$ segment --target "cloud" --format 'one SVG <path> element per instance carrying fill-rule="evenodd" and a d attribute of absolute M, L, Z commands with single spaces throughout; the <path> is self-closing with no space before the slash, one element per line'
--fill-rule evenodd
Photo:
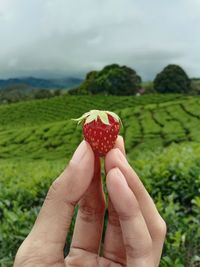
<path fill-rule="evenodd" d="M 154 0 L 148 2 L 143 0 L 87 0 L 83 1 L 61 0 L 54 1 L 40 0 L 0 0 L 4 4 L 0 5 L 0 35 L 2 40 L 0 44 L 0 77 L 21 76 L 33 75 L 38 76 L 83 76 L 92 69 L 99 69 L 107 64 L 114 63 L 125 64 L 136 69 L 144 79 L 152 79 L 160 69 L 169 63 L 181 64 L 191 76 L 199 76 L 200 71 L 199 60 L 199 52 L 200 38 L 198 32 L 200 25 L 199 2 L 195 0 L 162 1 Z"/>

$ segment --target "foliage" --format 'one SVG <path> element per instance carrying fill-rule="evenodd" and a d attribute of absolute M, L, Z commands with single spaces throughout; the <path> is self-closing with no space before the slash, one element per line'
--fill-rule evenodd
<path fill-rule="evenodd" d="M 134 166 L 154 199 L 161 214 L 167 222 L 168 228 L 168 233 L 163 254 L 163 258 L 161 266 L 166 267 L 176 266 L 175 264 L 183 264 L 179 266 L 188 266 L 195 267 L 194 260 L 198 259 L 200 239 L 199 225 L 200 213 L 199 215 L 200 200 L 198 196 L 198 190 L 194 191 L 192 180 L 196 181 L 198 187 L 200 183 L 200 167 L 199 163 L 200 157 L 199 145 L 194 144 L 192 145 L 175 145 L 160 152 L 141 154 L 135 159 L 130 161 Z M 1 215 L 0 248 L 0 266 L 11 266 L 13 257 L 19 245 L 29 232 L 36 217 L 43 200 L 52 181 L 61 172 L 65 165 L 64 159 L 50 161 L 42 160 L 28 161 L 30 160 L 18 160 L 17 162 L 13 160 L 4 160 L 0 162 L 0 168 L 1 178 L 0 182 L 2 189 L 0 192 L 0 211 Z M 68 252 L 72 233 L 72 229 L 65 247 Z M 181 198 L 180 189 L 182 195 L 187 195 L 187 205 L 184 204 Z M 188 186 L 182 188 L 181 182 L 185 180 Z M 188 176 L 191 180 L 187 182 Z M 173 163 L 170 159 L 174 159 Z M 180 167 L 184 164 L 184 168 Z M 193 171 L 191 174 L 191 167 Z"/>
<path fill-rule="evenodd" d="M 200 180 L 200 113 L 199 108 L 200 100 L 199 96 L 164 95 L 155 94 L 134 97 L 122 96 L 61 96 L 48 99 L 29 101 L 0 106 L 0 267 L 12 267 L 13 258 L 18 247 L 30 230 L 38 213 L 50 185 L 60 172 L 64 169 L 74 150 L 82 138 L 81 128 L 69 119 L 78 117 L 90 109 L 108 109 L 114 111 L 122 118 L 123 126 L 121 133 L 124 137 L 128 159 L 131 165 L 135 168 L 155 202 L 168 227 L 168 233 L 164 248 L 161 267 L 199 267 L 200 241 L 199 223 L 200 219 L 200 200 L 199 196 Z M 68 253 L 75 220 L 76 210 L 64 252 Z"/>
<path fill-rule="evenodd" d="M 35 99 L 50 98 L 51 96 L 51 92 L 45 89 L 39 89 L 41 90 L 37 90 L 35 93 Z"/>
<path fill-rule="evenodd" d="M 200 181 L 200 148 L 199 144 L 184 144 L 180 145 L 174 144 L 166 149 L 158 151 L 147 153 L 144 155 L 140 154 L 136 160 L 131 161 L 137 171 L 142 179 L 155 202 L 161 214 L 167 223 L 168 231 L 165 247 L 163 254 L 163 260 L 161 266 L 182 266 L 191 267 L 196 266 L 195 261 L 200 252 L 200 233 L 199 229 L 200 215 L 200 199 L 199 195 Z"/>
<path fill-rule="evenodd" d="M 124 137 L 126 141 L 126 148 L 129 153 L 134 147 L 134 155 L 138 153 L 143 149 L 152 150 L 158 146 L 167 146 L 174 142 L 195 141 L 200 141 L 199 131 L 200 127 L 199 121 L 200 115 L 198 110 L 199 102 L 199 97 L 181 97 L 177 96 L 176 101 L 169 96 L 147 95 L 138 97 L 114 97 L 108 96 L 105 98 L 101 96 L 95 97 L 95 106 L 94 103 L 94 97 L 81 97 L 70 96 L 58 97 L 47 100 L 42 100 L 2 106 L 0 108 L 0 158 L 20 157 L 23 156 L 36 159 L 40 158 L 65 157 L 68 153 L 66 147 L 70 145 L 77 145 L 81 138 L 81 128 L 69 119 L 78 117 L 89 110 L 94 108 L 115 110 L 123 120 L 123 127 L 121 133 Z M 79 109 L 77 109 L 77 102 L 79 102 Z M 149 102 L 153 104 L 146 104 Z"/>
<path fill-rule="evenodd" d="M 126 66 L 120 66 L 116 64 L 112 64 L 105 67 L 100 71 L 92 71 L 87 74 L 85 81 L 81 84 L 79 88 L 72 90 L 71 94 L 97 94 L 126 95 L 132 95 L 136 94 L 141 84 L 141 77 L 137 75 L 137 73 L 132 69 Z"/>
<path fill-rule="evenodd" d="M 179 66 L 177 65 L 172 65 L 174 64 L 166 66 L 160 73 L 158 73 L 154 80 L 154 88 L 157 92 L 162 93 L 186 93 L 190 92 L 191 88 L 191 82 L 184 70 Z"/>
<path fill-rule="evenodd" d="M 16 85 L 12 85 L 4 89 L 1 89 L 0 92 L 0 104 L 3 103 L 13 103 L 21 101 L 37 99 L 51 98 L 52 97 L 61 95 L 66 91 L 59 89 L 53 90 L 47 89 L 43 89 L 37 88 L 37 89 L 29 87 L 26 86 L 28 85 L 22 84 L 18 84 Z"/>

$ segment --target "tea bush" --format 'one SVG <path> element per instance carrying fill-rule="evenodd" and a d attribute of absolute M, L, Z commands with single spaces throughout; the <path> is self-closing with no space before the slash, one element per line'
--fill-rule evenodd
<path fill-rule="evenodd" d="M 200 100 L 199 96 L 164 95 L 149 95 L 140 97 L 115 97 L 89 96 L 85 97 L 73 96 L 56 97 L 48 100 L 40 100 L 0 106 L 0 267 L 7 267 L 12 266 L 14 256 L 18 247 L 29 232 L 39 211 L 51 183 L 64 168 L 76 147 L 82 138 L 81 127 L 77 127 L 70 119 L 81 115 L 81 113 L 93 108 L 109 109 L 118 113 L 122 119 L 123 125 L 121 132 L 125 140 L 125 144 L 130 164 L 135 168 L 155 202 L 159 211 L 167 223 L 168 231 L 160 267 L 195 267 L 200 266 L 200 227 L 200 123 L 200 117 L 199 108 Z M 77 209 L 76 209 L 65 248 L 65 254 L 69 249 Z M 107 221 L 107 211 L 105 217 Z"/>
<path fill-rule="evenodd" d="M 161 151 L 147 152 L 138 156 L 137 159 L 132 159 L 128 153 L 128 157 L 131 164 L 135 168 L 154 200 L 161 214 L 167 223 L 168 229 L 167 237 L 163 254 L 163 258 L 161 266 L 189 266 L 193 267 L 198 261 L 200 238 L 199 224 L 200 216 L 200 199 L 199 195 L 200 181 L 200 146 L 194 143 L 190 144 L 174 145 Z M 66 164 L 65 160 L 32 160 L 8 161 L 2 160 L 0 166 L 1 181 L 0 202 L 1 225 L 0 236 L 0 249 L 1 266 L 11 266 L 13 258 L 18 247 L 30 230 L 32 226 L 49 187 L 51 183 L 62 170 Z M 66 247 L 66 252 L 68 250 L 73 230 L 72 226 Z"/>

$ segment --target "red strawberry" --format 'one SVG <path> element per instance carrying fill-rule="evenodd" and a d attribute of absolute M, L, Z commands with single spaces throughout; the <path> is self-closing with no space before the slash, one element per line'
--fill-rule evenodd
<path fill-rule="evenodd" d="M 92 110 L 91 111 L 84 114 L 80 118 L 76 119 L 75 120 L 79 123 L 83 122 L 83 132 L 85 140 L 90 144 L 95 154 L 96 154 L 101 157 L 106 155 L 106 153 L 114 147 L 119 131 L 120 127 L 120 123 L 121 121 L 117 114 L 114 114 L 116 113 L 108 111 Z"/>

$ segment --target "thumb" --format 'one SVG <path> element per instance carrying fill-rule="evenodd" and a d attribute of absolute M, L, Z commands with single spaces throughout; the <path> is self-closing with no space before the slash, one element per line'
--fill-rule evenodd
<path fill-rule="evenodd" d="M 67 167 L 63 172 L 53 183 L 50 188 L 46 198 L 31 233 L 32 236 L 38 238 L 46 243 L 49 241 L 61 245 L 61 249 L 64 246 L 69 227 L 70 227 L 72 216 L 73 216 L 74 208 L 76 204 L 86 191 L 90 184 L 93 176 L 94 170 L 94 155 L 90 146 L 86 141 L 82 141 L 75 152 L 72 158 Z"/>

